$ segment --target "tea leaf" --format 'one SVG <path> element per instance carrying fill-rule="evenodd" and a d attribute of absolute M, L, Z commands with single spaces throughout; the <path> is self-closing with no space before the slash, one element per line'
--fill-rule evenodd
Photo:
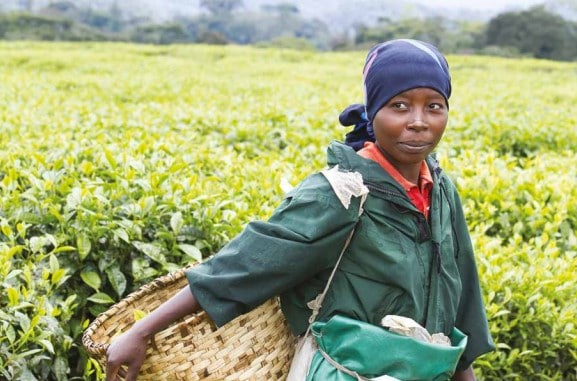
<path fill-rule="evenodd" d="M 89 271 L 83 270 L 80 274 L 82 280 L 89 286 L 93 289 L 98 292 L 100 289 L 101 285 L 101 281 L 100 277 L 97 272 L 93 271 Z"/>
<path fill-rule="evenodd" d="M 54 354 L 54 348 L 51 342 L 47 340 L 44 339 L 39 341 L 44 347 L 47 350 L 52 354 Z"/>
<path fill-rule="evenodd" d="M 77 236 L 77 240 L 76 242 L 78 250 L 78 253 L 81 260 L 85 260 L 89 254 L 91 250 L 92 245 L 89 236 L 85 233 L 81 233 Z"/>
<path fill-rule="evenodd" d="M 138 321 L 147 316 L 147 313 L 141 310 L 135 309 L 133 311 L 133 317 L 134 321 Z"/>
<path fill-rule="evenodd" d="M 2 224 L 0 227 L 1 230 L 3 234 L 7 237 L 12 237 L 13 235 L 13 231 L 10 227 L 10 226 Z"/>
<path fill-rule="evenodd" d="M 10 343 L 10 344 L 14 344 L 14 343 L 16 339 L 16 333 L 13 326 L 12 325 L 8 325 L 4 332 Z"/>
<path fill-rule="evenodd" d="M 180 212 L 175 212 L 171 217 L 170 224 L 173 231 L 175 235 L 178 235 L 183 225 L 182 213 Z"/>
<path fill-rule="evenodd" d="M 130 239 L 128 234 L 126 230 L 122 228 L 118 228 L 113 231 L 114 235 L 122 240 L 127 243 L 130 243 Z"/>
<path fill-rule="evenodd" d="M 9 305 L 11 306 L 15 306 L 18 304 L 19 298 L 19 294 L 17 290 L 11 287 L 8 287 L 6 290 L 8 297 Z"/>
<path fill-rule="evenodd" d="M 60 267 L 57 257 L 55 255 L 51 255 L 49 256 L 50 272 L 55 273 Z"/>
<path fill-rule="evenodd" d="M 181 250 L 188 256 L 195 260 L 200 262 L 202 259 L 202 254 L 201 252 L 196 246 L 187 244 L 178 244 L 178 248 Z"/>
<path fill-rule="evenodd" d="M 87 300 L 91 301 L 98 304 L 110 304 L 114 303 L 114 300 L 108 295 L 104 293 L 100 292 L 94 294 L 87 298 Z"/>
<path fill-rule="evenodd" d="M 106 270 L 107 277 L 114 289 L 118 296 L 122 296 L 125 292 L 127 283 L 126 278 L 118 266 L 112 266 Z"/>
<path fill-rule="evenodd" d="M 52 251 L 51 253 L 56 254 L 61 252 L 72 251 L 76 251 L 77 249 L 76 247 L 70 246 L 60 246 Z"/>
<path fill-rule="evenodd" d="M 163 251 L 161 247 L 155 244 L 141 242 L 139 241 L 133 241 L 132 244 L 140 251 L 150 258 L 157 262 L 162 264 L 167 263 L 163 255 Z"/>
<path fill-rule="evenodd" d="M 65 269 L 58 269 L 52 273 L 51 280 L 52 284 L 58 286 L 65 282 L 65 281 L 70 277 L 66 276 L 67 270 Z"/>
<path fill-rule="evenodd" d="M 31 237 L 29 243 L 30 248 L 33 253 L 39 253 L 43 251 L 45 247 L 48 242 L 46 238 L 47 237 L 41 236 L 43 237 Z"/>

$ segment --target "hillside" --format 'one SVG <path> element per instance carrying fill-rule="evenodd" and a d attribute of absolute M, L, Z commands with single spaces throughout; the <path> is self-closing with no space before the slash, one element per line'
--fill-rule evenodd
<path fill-rule="evenodd" d="M 457 7 L 437 6 L 431 6 L 420 0 L 408 1 L 401 4 L 394 0 L 383 0 L 378 2 L 371 0 L 361 0 L 353 2 L 345 0 L 321 0 L 312 2 L 305 0 L 243 0 L 243 9 L 247 11 L 259 10 L 263 5 L 295 4 L 302 15 L 308 18 L 316 18 L 330 26 L 332 30 L 339 31 L 346 30 L 358 23 L 370 25 L 380 17 L 395 19 L 408 16 L 423 17 L 442 16 L 453 19 L 486 21 L 502 11 L 526 9 L 540 0 L 525 2 L 521 5 L 502 5 L 491 9 L 483 8 L 476 8 L 474 4 L 463 2 Z M 199 0 L 188 1 L 182 0 L 122 0 L 75 0 L 74 5 L 99 9 L 108 9 L 113 6 L 118 7 L 127 18 L 143 18 L 155 21 L 167 21 L 177 16 L 188 15 L 195 15 L 202 12 Z M 4 0 L 0 5 L 0 10 L 6 11 L 23 10 L 27 9 L 35 11 L 55 2 L 54 0 Z M 569 19 L 577 19 L 577 0 L 544 1 L 548 10 L 558 13 Z"/>

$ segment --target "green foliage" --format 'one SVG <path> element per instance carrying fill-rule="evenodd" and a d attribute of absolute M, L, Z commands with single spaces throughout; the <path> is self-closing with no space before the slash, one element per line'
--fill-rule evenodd
<path fill-rule="evenodd" d="M 103 36 L 80 26 L 75 25 L 73 21 L 66 19 L 52 18 L 27 14 L 12 14 L 6 15 L 0 14 L 0 39 L 11 40 L 46 40 L 50 41 L 59 40 L 82 41 L 97 40 L 104 40 Z"/>
<path fill-rule="evenodd" d="M 13 40 L 84 41 L 101 40 L 124 41 L 162 45 L 179 43 L 230 44 L 257 44 L 302 49 L 312 48 L 327 50 L 329 46 L 330 35 L 327 26 L 317 20 L 309 20 L 300 16 L 298 8 L 285 4 L 263 8 L 262 12 L 235 12 L 243 3 L 237 0 L 202 1 L 201 6 L 208 10 L 208 14 L 203 14 L 193 17 L 180 17 L 175 20 L 159 24 L 153 24 L 144 19 L 135 19 L 124 15 L 117 5 L 103 10 L 80 7 L 69 1 L 55 1 L 40 10 L 38 15 L 26 14 L 16 14 L 0 15 L 0 39 Z"/>
<path fill-rule="evenodd" d="M 310 45 L 318 49 L 328 49 L 329 31 L 326 25 L 315 20 L 307 20 L 303 18 L 296 12 L 256 12 L 252 13 L 247 12 L 233 15 L 224 13 L 211 15 L 202 15 L 197 17 L 180 19 L 180 23 L 184 26 L 192 41 L 207 43 L 212 43 L 216 36 L 220 36 L 220 40 L 216 39 L 217 43 L 228 42 L 240 44 L 268 44 L 274 45 L 283 40 L 307 40 Z"/>
<path fill-rule="evenodd" d="M 420 19 L 418 18 L 406 18 L 398 21 L 394 21 L 387 19 L 380 19 L 380 25 L 376 28 L 370 28 L 364 27 L 357 33 L 356 40 L 357 43 L 378 43 L 392 39 L 399 38 L 412 38 L 426 41 L 438 46 L 446 32 L 445 20 L 439 16 L 435 18 Z"/>
<path fill-rule="evenodd" d="M 391 20 L 386 18 L 380 19 L 376 26 L 370 27 L 361 25 L 358 29 L 355 38 L 355 43 L 362 46 L 366 46 L 397 38 L 409 38 L 421 40 L 434 44 L 442 51 L 446 53 L 470 53 L 484 47 L 484 35 L 485 33 L 484 24 L 463 21 L 457 22 L 440 16 L 427 18 L 402 18 L 398 20 Z"/>
<path fill-rule="evenodd" d="M 114 33 L 121 32 L 124 26 L 128 23 L 123 20 L 123 15 L 121 10 L 116 4 L 105 10 L 97 10 L 90 8 L 85 8 L 77 6 L 74 2 L 65 0 L 63 1 L 52 1 L 44 8 L 39 11 L 39 15 L 53 18 L 66 19 L 85 26 L 103 33 Z"/>
<path fill-rule="evenodd" d="M 577 24 L 563 19 L 561 16 L 549 12 L 542 6 L 537 6 L 526 11 L 518 12 L 509 12 L 501 14 L 491 20 L 487 26 L 486 43 L 491 45 L 517 48 L 521 54 L 528 54 L 533 57 L 569 61 L 577 59 Z"/>
<path fill-rule="evenodd" d="M 0 379 L 45 380 L 102 379 L 101 369 L 82 352 L 79 337 L 91 319 L 140 285 L 162 274 L 211 255 L 238 233 L 248 221 L 266 218 L 282 198 L 281 182 L 293 184 L 324 165 L 324 150 L 330 139 L 341 139 L 346 130 L 338 126 L 337 115 L 347 105 L 361 100 L 360 72 L 365 52 L 330 53 L 224 46 L 154 46 L 125 44 L 0 42 L 0 100 L 0 237 Z M 577 263 L 577 192 L 574 187 L 576 162 L 573 143 L 577 138 L 573 109 L 577 84 L 573 65 L 558 62 L 466 56 L 450 56 L 454 93 L 451 99 L 450 123 L 437 153 L 441 163 L 460 189 L 475 245 L 489 321 L 498 350 L 482 357 L 475 365 L 480 379 L 574 380 L 577 349 L 573 271 Z"/>
<path fill-rule="evenodd" d="M 72 327 L 67 327 L 62 323 L 69 320 L 77 307 L 77 296 L 63 285 L 70 279 L 70 270 L 64 266 L 59 259 L 75 248 L 60 245 L 55 237 L 49 234 L 38 235 L 29 230 L 31 225 L 21 222 L 13 226 L 5 218 L 0 218 L 1 236 L 4 242 L 0 242 L 0 277 L 2 292 L 0 303 L 0 378 L 7 379 L 30 380 L 43 379 L 66 380 L 70 371 L 69 354 L 73 341 Z"/>
<path fill-rule="evenodd" d="M 425 16 L 411 7 L 405 8 L 405 12 L 392 11 L 369 26 L 361 18 L 350 28 L 334 28 L 321 20 L 302 16 L 297 6 L 289 3 L 263 4 L 258 11 L 242 10 L 243 0 L 203 0 L 198 5 L 199 14 L 192 16 L 183 15 L 156 25 L 148 18 L 123 10 L 117 1 L 106 9 L 97 9 L 66 0 L 52 1 L 34 14 L 0 15 L 0 39 L 13 40 L 86 41 L 125 41 L 160 45 L 190 43 L 221 45 L 232 44 L 267 46 L 304 50 L 365 50 L 370 46 L 387 40 L 399 38 L 411 38 L 427 41 L 439 47 L 445 54 L 479 54 L 506 57 L 528 57 L 567 61 L 577 60 L 577 23 L 570 21 L 574 6 L 567 2 L 538 6 L 522 12 L 508 12 L 497 15 L 488 22 L 460 20 L 438 16 Z M 32 6 L 30 1 L 27 8 L 30 13 Z M 387 4 L 380 4 L 375 10 Z"/>
<path fill-rule="evenodd" d="M 181 24 L 161 24 L 159 25 L 153 25 L 137 26 L 131 33 L 130 40 L 134 42 L 154 44 L 166 44 L 182 42 L 188 42 L 190 39 L 184 28 Z"/>

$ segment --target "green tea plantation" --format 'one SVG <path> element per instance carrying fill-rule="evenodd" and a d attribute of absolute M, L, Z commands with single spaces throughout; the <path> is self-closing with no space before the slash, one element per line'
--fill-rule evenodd
<path fill-rule="evenodd" d="M 132 291 L 155 278 L 213 254 L 253 219 L 266 219 L 283 197 L 282 183 L 295 184 L 309 173 L 324 168 L 325 146 L 332 140 L 342 140 L 347 130 L 338 124 L 338 113 L 350 103 L 362 102 L 361 70 L 366 52 L 318 53 L 231 46 L 153 46 L 106 43 L 56 43 L 0 42 L 0 380 L 103 380 L 102 369 L 84 353 L 79 339 L 91 320 Z M 449 125 L 436 155 L 460 190 L 475 248 L 490 326 L 498 350 L 478 359 L 474 368 L 479 380 L 577 380 L 577 77 L 577 64 L 523 59 L 507 59 L 473 56 L 449 56 L 453 82 Z"/>

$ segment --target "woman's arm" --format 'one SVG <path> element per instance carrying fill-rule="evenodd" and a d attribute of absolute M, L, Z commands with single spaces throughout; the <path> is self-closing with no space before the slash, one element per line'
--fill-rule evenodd
<path fill-rule="evenodd" d="M 127 331 L 113 341 L 107 351 L 106 381 L 114 381 L 118 374 L 126 375 L 126 381 L 135 381 L 141 366 L 145 359 L 148 342 L 151 337 L 156 333 L 162 330 L 172 323 L 200 309 L 200 307 L 189 287 L 187 286 L 144 318 L 138 321 Z M 122 370 L 122 365 L 128 365 L 127 371 Z"/>
<path fill-rule="evenodd" d="M 453 381 L 475 381 L 476 379 L 473 370 L 472 366 L 470 366 L 470 367 L 463 371 L 457 371 L 452 378 Z"/>

